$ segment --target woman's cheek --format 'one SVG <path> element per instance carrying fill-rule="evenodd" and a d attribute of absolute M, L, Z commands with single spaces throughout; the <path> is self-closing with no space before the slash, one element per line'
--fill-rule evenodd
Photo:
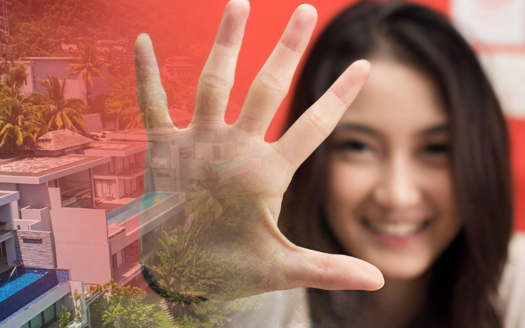
<path fill-rule="evenodd" d="M 454 189 L 452 183 L 452 177 L 449 169 L 445 168 L 442 169 L 423 172 L 423 174 L 426 178 L 421 180 L 424 181 L 422 188 L 425 194 L 429 198 L 428 200 L 437 211 L 444 222 L 452 222 L 451 227 L 455 228 L 459 224 L 461 224 L 460 220 L 457 216 L 456 205 L 454 201 Z"/>
<path fill-rule="evenodd" d="M 330 219 L 333 223 L 344 224 L 354 224 L 353 220 L 359 211 L 359 208 L 371 194 L 377 175 L 376 169 L 370 165 L 357 165 L 345 162 L 334 162 L 329 165 L 328 191 L 327 191 L 326 208 L 331 215 Z"/>

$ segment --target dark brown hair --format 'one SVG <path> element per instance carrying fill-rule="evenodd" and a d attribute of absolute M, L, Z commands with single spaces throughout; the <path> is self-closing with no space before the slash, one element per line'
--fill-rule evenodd
<path fill-rule="evenodd" d="M 512 218 L 513 214 L 508 137 L 505 120 L 497 98 L 472 49 L 445 16 L 426 7 L 404 2 L 378 2 L 364 1 L 345 10 L 331 22 L 314 44 L 302 70 L 292 102 L 287 128 L 324 93 L 351 62 L 380 54 L 384 54 L 424 71 L 435 81 L 449 116 L 452 136 L 451 163 L 456 208 L 464 224 L 457 237 L 434 265 L 434 273 L 424 314 L 420 314 L 418 327 L 502 327 L 501 318 L 493 302 L 506 258 L 508 245 L 512 231 Z M 290 240 L 303 247 L 331 253 L 344 253 L 326 223 L 322 203 L 329 141 L 325 141 L 297 171 L 284 197 L 280 222 L 280 228 Z M 319 294 L 324 299 L 341 299 L 341 293 L 310 290 L 310 299 L 314 320 L 319 323 L 333 312 L 329 307 L 330 302 L 317 302 Z M 351 324 L 334 319 L 322 321 L 347 327 Z"/>

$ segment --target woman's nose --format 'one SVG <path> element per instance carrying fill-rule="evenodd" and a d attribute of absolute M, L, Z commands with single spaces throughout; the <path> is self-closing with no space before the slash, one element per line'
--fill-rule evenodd
<path fill-rule="evenodd" d="M 416 173 L 416 169 L 411 165 L 409 160 L 405 158 L 398 158 L 393 160 L 388 164 L 385 167 L 382 175 L 374 193 L 376 201 L 383 206 L 390 209 L 397 210 L 407 209 L 418 204 L 421 200 L 421 191 L 417 184 Z"/>

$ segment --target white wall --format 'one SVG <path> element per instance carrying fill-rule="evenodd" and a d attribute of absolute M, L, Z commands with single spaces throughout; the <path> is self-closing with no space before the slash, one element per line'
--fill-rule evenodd
<path fill-rule="evenodd" d="M 104 94 L 109 94 L 109 79 L 106 65 L 99 68 L 105 80 L 98 77 L 94 79 L 94 86 L 88 86 L 85 77 L 75 75 L 67 77 L 72 71 L 66 68 L 73 62 L 74 57 L 26 57 L 27 61 L 22 61 L 28 68 L 29 77 L 27 79 L 27 83 L 22 89 L 24 93 L 34 92 L 44 94 L 45 90 L 38 82 L 38 78 L 47 80 L 47 75 L 55 76 L 61 81 L 66 78 L 66 87 L 65 98 L 78 98 L 82 100 L 86 103 L 88 99 L 93 100 L 97 95 Z"/>

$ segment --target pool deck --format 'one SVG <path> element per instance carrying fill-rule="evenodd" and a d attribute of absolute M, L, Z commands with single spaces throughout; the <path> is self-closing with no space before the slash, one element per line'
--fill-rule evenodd
<path fill-rule="evenodd" d="M 107 200 L 103 200 L 100 202 L 96 204 L 96 209 L 105 209 L 108 213 L 114 210 L 139 198 L 143 195 L 143 191 L 137 190 L 130 196 L 132 197 L 124 197 L 119 199 Z"/>

